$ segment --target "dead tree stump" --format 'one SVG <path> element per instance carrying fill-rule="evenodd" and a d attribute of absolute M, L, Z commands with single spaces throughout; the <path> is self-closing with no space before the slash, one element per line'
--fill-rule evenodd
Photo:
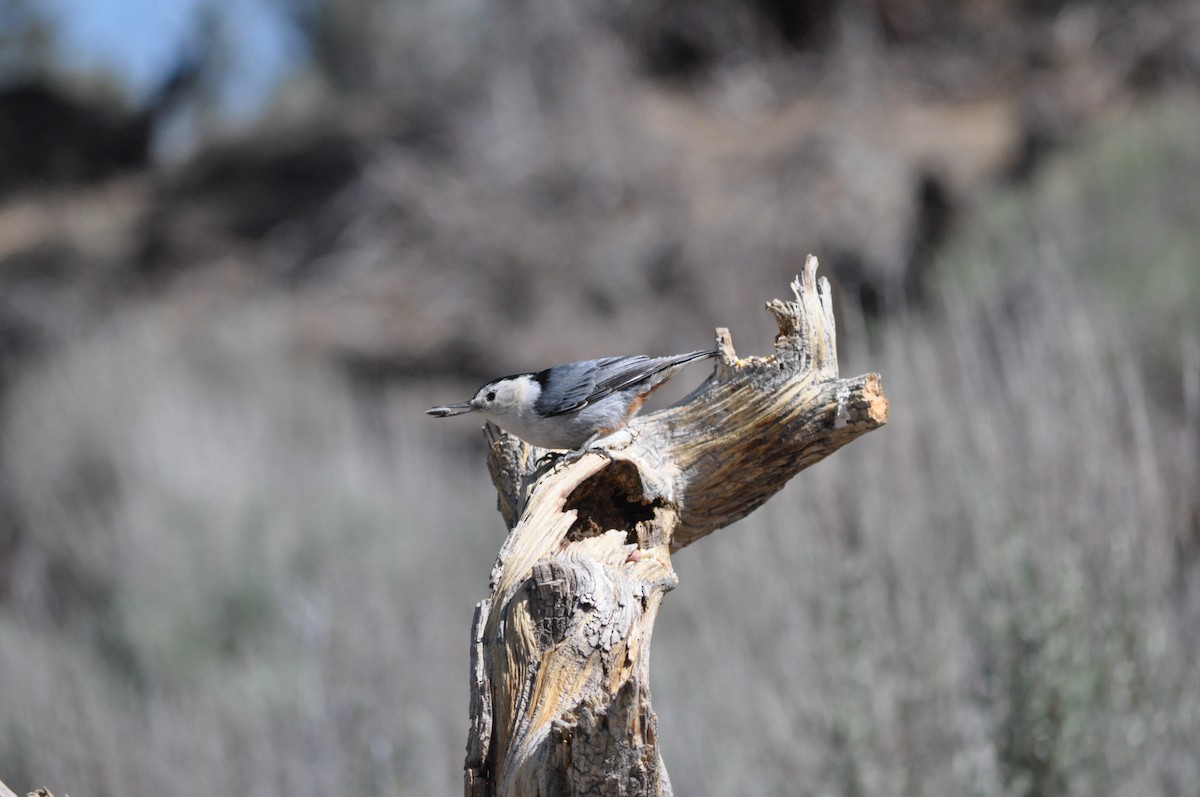
<path fill-rule="evenodd" d="M 465 768 L 466 797 L 566 797 L 570 795 L 671 795 L 670 783 L 658 749 L 656 718 L 650 704 L 648 661 L 653 624 L 663 595 L 678 584 L 670 554 L 751 513 L 801 470 L 886 421 L 887 403 L 877 374 L 839 380 L 833 312 L 828 282 L 816 276 L 817 259 L 810 256 L 792 288 L 796 301 L 767 303 L 779 326 L 773 356 L 736 358 L 727 329 L 716 331 L 722 354 L 712 378 L 679 405 L 633 420 L 626 443 L 606 457 L 590 453 L 562 467 L 538 461 L 543 452 L 489 426 L 489 467 L 499 494 L 499 508 L 510 530 L 490 577 L 491 597 L 477 605 L 472 629 L 470 727 Z"/>

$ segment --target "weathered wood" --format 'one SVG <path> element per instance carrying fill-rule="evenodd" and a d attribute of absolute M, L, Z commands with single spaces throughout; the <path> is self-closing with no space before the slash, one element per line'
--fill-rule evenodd
<path fill-rule="evenodd" d="M 54 797 L 47 789 L 40 788 L 27 793 L 27 797 Z M 18 797 L 15 793 L 0 780 L 0 797 Z"/>
<path fill-rule="evenodd" d="M 490 426 L 486 431 L 491 449 L 489 464 L 509 533 L 491 574 L 491 598 L 480 603 L 473 622 L 471 720 L 465 778 L 467 797 L 565 797 L 569 795 L 671 795 L 670 783 L 658 750 L 656 717 L 650 705 L 648 664 L 651 633 L 661 599 L 679 583 L 670 561 L 671 553 L 751 513 L 799 471 L 887 420 L 887 402 L 876 373 L 844 381 L 838 378 L 835 329 L 828 281 L 816 278 L 817 260 L 811 256 L 793 287 L 795 301 L 767 303 L 779 326 L 773 356 L 738 359 L 725 329 L 716 333 L 722 354 L 712 378 L 679 405 L 635 420 L 621 441 L 610 441 L 608 457 L 592 452 L 562 463 Z"/>

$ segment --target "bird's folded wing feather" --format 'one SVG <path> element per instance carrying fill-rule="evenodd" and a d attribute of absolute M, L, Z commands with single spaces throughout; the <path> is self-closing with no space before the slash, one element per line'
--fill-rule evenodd
<path fill-rule="evenodd" d="M 543 397 L 553 401 L 553 405 L 546 408 L 546 415 L 558 415 L 580 409 L 613 393 L 647 379 L 659 372 L 696 357 L 696 353 L 669 357 L 653 358 L 641 356 L 629 357 L 612 357 L 591 361 L 585 371 L 588 376 L 564 387 L 559 395 Z"/>

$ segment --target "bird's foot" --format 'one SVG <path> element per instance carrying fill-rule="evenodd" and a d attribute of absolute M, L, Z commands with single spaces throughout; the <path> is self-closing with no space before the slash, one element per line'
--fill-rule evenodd
<path fill-rule="evenodd" d="M 539 460 L 539 464 L 544 460 L 553 462 L 552 471 L 557 471 L 570 465 L 588 454 L 596 454 L 603 457 L 611 462 L 615 461 L 615 457 L 605 447 L 597 446 L 586 446 L 571 451 L 563 452 L 554 452 Z"/>
<path fill-rule="evenodd" d="M 536 469 L 544 467 L 565 456 L 565 452 L 555 450 L 551 450 L 534 460 L 534 468 Z"/>

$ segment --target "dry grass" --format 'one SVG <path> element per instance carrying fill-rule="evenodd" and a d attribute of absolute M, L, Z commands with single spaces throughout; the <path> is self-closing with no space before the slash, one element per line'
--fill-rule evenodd
<path fill-rule="evenodd" d="M 455 789 L 466 699 L 465 637 L 472 606 L 501 539 L 484 475 L 441 453 L 411 400 L 387 399 L 368 416 L 331 374 L 299 359 L 275 338 L 271 323 L 225 318 L 202 334 L 172 332 L 169 320 L 144 317 L 87 344 L 23 386 L 6 440 L 6 467 L 20 524 L 33 537 L 17 565 L 21 581 L 0 625 L 3 770 L 8 781 L 88 794 L 289 793 L 443 793 Z"/>

